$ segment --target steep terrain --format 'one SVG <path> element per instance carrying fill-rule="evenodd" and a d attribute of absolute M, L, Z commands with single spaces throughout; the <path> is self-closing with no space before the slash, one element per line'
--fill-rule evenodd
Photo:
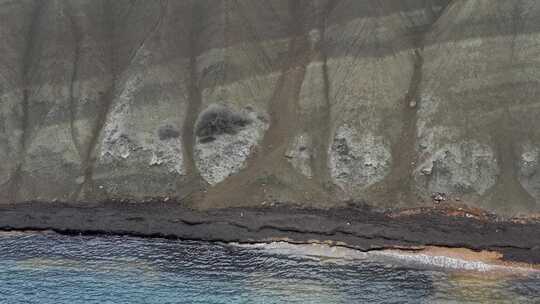
<path fill-rule="evenodd" d="M 0 203 L 8 204 L 35 201 L 80 203 L 122 199 L 141 201 L 147 198 L 173 199 L 190 208 L 265 207 L 280 203 L 322 208 L 341 206 L 349 200 L 382 208 L 408 208 L 434 205 L 434 195 L 446 205 L 464 204 L 507 216 L 530 215 L 540 211 L 540 2 L 535 0 L 494 1 L 490 0 L 196 0 L 169 1 L 103 0 L 2 0 L 0 8 Z"/>

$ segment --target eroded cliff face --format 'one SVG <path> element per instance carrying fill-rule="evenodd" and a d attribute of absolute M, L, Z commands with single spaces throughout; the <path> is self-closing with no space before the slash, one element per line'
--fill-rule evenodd
<path fill-rule="evenodd" d="M 115 198 L 171 197 L 197 208 L 271 205 L 274 201 L 329 208 L 348 200 L 363 201 L 378 207 L 413 207 L 433 204 L 432 193 L 445 193 L 449 205 L 457 201 L 506 215 L 526 214 L 540 211 L 540 2 L 533 0 L 498 1 L 486 0 L 323 0 L 305 1 L 297 0 L 89 1 L 0 1 L 0 201 L 98 201 Z"/>

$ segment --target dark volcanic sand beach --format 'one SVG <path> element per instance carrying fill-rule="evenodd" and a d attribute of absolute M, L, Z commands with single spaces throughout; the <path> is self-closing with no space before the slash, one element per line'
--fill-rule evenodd
<path fill-rule="evenodd" d="M 394 248 L 409 250 L 422 250 L 426 245 L 452 248 L 468 248 L 476 251 L 487 250 L 501 253 L 504 261 L 540 264 L 540 222 L 532 220 L 502 220 L 489 215 L 469 212 L 465 209 L 427 208 L 390 213 L 355 206 L 322 210 L 279 205 L 265 208 L 232 208 L 201 211 L 183 207 L 177 202 L 155 201 L 138 202 L 112 201 L 95 204 L 79 204 L 32 202 L 4 205 L 0 206 L 0 230 L 53 230 L 61 233 L 74 234 L 122 234 L 151 237 L 155 236 L 197 240 L 250 243 L 282 240 L 294 243 L 324 243 L 349 247 L 364 251 Z"/>

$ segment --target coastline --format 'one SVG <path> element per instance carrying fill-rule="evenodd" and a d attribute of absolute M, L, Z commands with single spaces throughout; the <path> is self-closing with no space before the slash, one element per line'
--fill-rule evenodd
<path fill-rule="evenodd" d="M 194 240 L 245 243 L 265 243 L 279 241 L 301 244 L 317 243 L 342 246 L 363 251 L 378 251 L 391 249 L 409 252 L 420 252 L 436 247 L 452 250 L 462 248 L 475 252 L 495 252 L 502 263 L 540 264 L 540 222 L 533 220 L 503 220 L 463 209 L 425 208 L 395 212 L 383 212 L 364 207 L 353 206 L 328 209 L 310 209 L 283 205 L 261 208 L 235 208 L 194 210 L 172 201 L 151 200 L 144 202 L 112 201 L 93 203 L 30 202 L 0 205 L 0 231 L 49 230 L 66 234 L 115 234 L 145 237 L 159 237 Z"/>

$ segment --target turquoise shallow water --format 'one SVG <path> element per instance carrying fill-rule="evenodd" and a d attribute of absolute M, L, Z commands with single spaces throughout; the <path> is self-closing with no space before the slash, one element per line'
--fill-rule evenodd
<path fill-rule="evenodd" d="M 374 258 L 353 251 L 328 249 L 305 246 L 239 246 L 222 244 L 113 236 L 65 236 L 52 233 L 0 233 L 0 303 L 78 304 L 83 303 L 333 303 L 540 303 L 540 276 L 533 274 L 493 274 L 447 270 L 385 258 Z"/>

